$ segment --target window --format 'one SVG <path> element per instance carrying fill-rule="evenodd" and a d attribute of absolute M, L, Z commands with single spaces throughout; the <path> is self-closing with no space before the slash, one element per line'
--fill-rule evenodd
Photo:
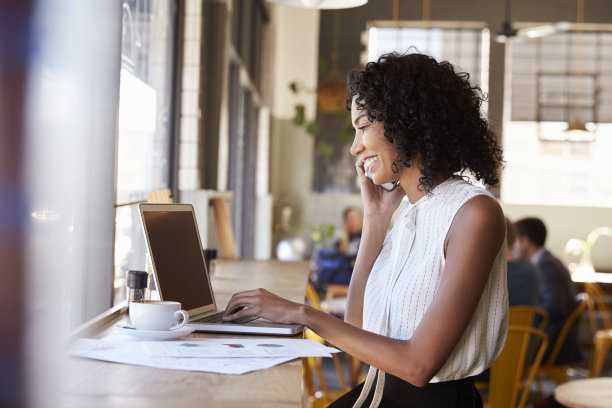
<path fill-rule="evenodd" d="M 469 72 L 471 82 L 479 85 L 485 93 L 488 89 L 489 41 L 489 31 L 480 23 L 431 23 L 429 28 L 423 28 L 422 22 L 401 22 L 399 28 L 393 28 L 392 23 L 387 21 L 376 21 L 368 24 L 366 31 L 368 40 L 367 49 L 362 58 L 364 62 L 375 60 L 382 54 L 393 51 L 404 52 L 411 52 L 415 49 L 433 56 L 438 59 L 450 61 L 458 70 Z M 326 135 L 326 142 L 334 146 L 333 153 L 327 156 L 315 154 L 315 170 L 313 190 L 319 192 L 358 192 L 353 165 L 354 160 L 348 152 L 347 141 L 340 140 L 336 135 Z"/>
<path fill-rule="evenodd" d="M 489 32 L 480 24 L 461 23 L 455 26 L 445 24 L 439 26 L 432 23 L 429 29 L 422 28 L 422 23 L 405 23 L 399 28 L 391 28 L 388 23 L 376 22 L 368 26 L 368 38 L 367 61 L 374 61 L 382 54 L 393 51 L 410 51 L 411 46 L 417 50 L 428 54 L 439 60 L 446 60 L 450 62 L 459 70 L 470 73 L 470 80 L 481 87 L 485 93 L 488 88 L 488 60 Z"/>
<path fill-rule="evenodd" d="M 232 222 L 236 238 L 237 253 L 240 257 L 253 258 L 255 253 L 255 240 L 257 193 L 261 191 L 262 180 L 256 176 L 263 170 L 257 166 L 258 148 L 267 144 L 269 136 L 259 123 L 261 110 L 265 105 L 262 84 L 263 80 L 262 66 L 266 43 L 266 33 L 269 17 L 266 4 L 261 0 L 247 2 L 235 0 L 232 18 L 232 32 L 231 41 L 233 50 L 230 54 L 229 89 L 229 117 L 233 119 L 228 124 L 229 133 L 228 172 L 228 189 L 233 192 L 232 209 Z M 267 180 L 263 180 L 263 184 L 267 184 Z M 262 188 L 267 191 L 267 186 Z"/>
<path fill-rule="evenodd" d="M 175 44 L 174 33 L 176 17 L 173 0 L 123 0 L 120 93 L 117 148 L 116 194 L 115 271 L 115 304 L 125 299 L 125 273 L 130 269 L 144 269 L 146 248 L 135 203 L 146 200 L 146 192 L 173 187 L 173 97 L 172 90 L 175 55 Z"/>
<path fill-rule="evenodd" d="M 607 152 L 612 151 L 612 140 L 608 137 L 612 126 L 612 32 L 603 30 L 594 25 L 581 32 L 573 31 L 508 44 L 506 73 L 509 91 L 506 97 L 506 103 L 509 107 L 509 120 L 504 127 L 504 147 L 506 162 L 500 196 L 504 202 L 518 204 L 562 205 L 607 207 L 612 203 L 612 190 L 608 182 L 612 176 Z M 574 119 L 585 123 L 590 132 L 577 138 L 564 131 Z"/>

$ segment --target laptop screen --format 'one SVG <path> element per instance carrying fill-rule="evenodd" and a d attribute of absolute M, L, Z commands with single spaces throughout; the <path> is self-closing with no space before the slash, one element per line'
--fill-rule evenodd
<path fill-rule="evenodd" d="M 141 205 L 141 210 L 144 228 L 157 279 L 157 285 L 163 300 L 179 301 L 183 309 L 188 310 L 199 308 L 213 304 L 212 292 L 206 270 L 193 210 L 190 205 L 161 205 L 157 209 L 155 204 Z M 174 210 L 165 210 L 170 206 Z"/>

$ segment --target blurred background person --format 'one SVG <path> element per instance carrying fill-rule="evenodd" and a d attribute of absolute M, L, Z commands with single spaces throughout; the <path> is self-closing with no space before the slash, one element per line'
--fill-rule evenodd
<path fill-rule="evenodd" d="M 514 243 L 516 239 L 516 230 L 514 225 L 506 216 L 507 252 L 507 282 L 508 288 L 509 306 L 525 305 L 532 306 L 538 306 L 540 280 L 539 273 L 535 266 L 528 260 L 515 256 L 513 249 Z"/>
<path fill-rule="evenodd" d="M 514 245 L 515 252 L 522 258 L 527 259 L 536 266 L 540 274 L 540 285 L 538 306 L 549 313 L 549 322 L 545 330 L 549 338 L 549 346 L 544 361 L 553 347 L 564 323 L 575 308 L 577 304 L 575 300 L 575 290 L 568 270 L 564 264 L 544 247 L 547 234 L 546 226 L 540 218 L 529 217 L 518 220 L 515 224 L 516 232 L 516 239 Z M 557 364 L 564 364 L 582 360 L 577 333 L 577 327 L 574 325 L 568 334 L 555 362 Z"/>
<path fill-rule="evenodd" d="M 347 255 L 351 255 L 356 256 L 359 246 L 361 238 L 363 219 L 361 211 L 353 207 L 347 207 L 343 212 L 343 234 L 336 245 L 339 251 L 344 253 Z"/>
<path fill-rule="evenodd" d="M 342 235 L 332 246 L 319 249 L 315 256 L 315 272 L 312 278 L 316 288 L 323 294 L 328 284 L 343 285 L 349 284 L 360 243 L 361 237 L 363 218 L 361 211 L 353 207 L 347 207 L 343 212 L 343 230 Z"/>

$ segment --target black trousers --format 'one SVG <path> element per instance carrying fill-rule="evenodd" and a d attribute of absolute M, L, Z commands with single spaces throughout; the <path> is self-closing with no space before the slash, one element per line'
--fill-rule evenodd
<path fill-rule="evenodd" d="M 468 378 L 452 381 L 436 383 L 431 383 L 423 387 L 417 387 L 390 374 L 386 373 L 383 395 L 379 407 L 384 408 L 467 408 L 483 408 L 483 403 L 479 392 L 475 387 L 472 378 Z M 364 384 L 362 383 L 329 405 L 330 408 L 352 407 L 359 396 Z M 369 407 L 374 394 L 375 386 L 375 381 L 367 398 L 362 405 L 365 408 Z"/>

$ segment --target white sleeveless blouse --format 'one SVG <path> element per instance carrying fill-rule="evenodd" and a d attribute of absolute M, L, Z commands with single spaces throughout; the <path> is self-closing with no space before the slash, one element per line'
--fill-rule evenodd
<path fill-rule="evenodd" d="M 387 235 L 380 253 L 374 264 L 366 286 L 364 302 L 363 323 L 364 329 L 398 339 L 410 339 L 434 298 L 441 281 L 445 264 L 444 243 L 451 224 L 459 208 L 469 199 L 482 194 L 493 197 L 490 193 L 465 181 L 459 177 L 450 177 L 413 205 L 407 201 L 396 217 L 393 227 Z M 438 382 L 454 380 L 478 374 L 491 366 L 503 348 L 507 332 L 508 320 L 508 303 L 506 261 L 506 247 L 505 240 L 492 266 L 489 278 L 473 317 L 450 357 L 430 382 Z"/>

